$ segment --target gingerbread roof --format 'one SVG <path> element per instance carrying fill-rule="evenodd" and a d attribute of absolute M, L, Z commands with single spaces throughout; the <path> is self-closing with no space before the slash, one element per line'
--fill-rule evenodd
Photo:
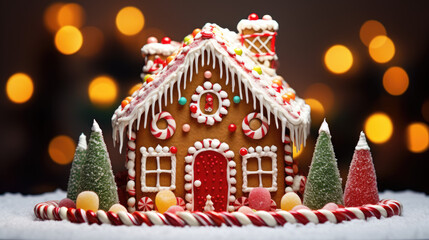
<path fill-rule="evenodd" d="M 215 24 L 206 24 L 200 33 L 196 35 L 191 43 L 180 48 L 174 60 L 170 62 L 160 72 L 153 76 L 153 80 L 149 83 L 144 83 L 142 87 L 133 94 L 133 98 L 126 107 L 119 106 L 112 117 L 113 137 L 115 142 L 119 141 L 122 149 L 123 135 L 127 127 L 130 137 L 133 123 L 137 121 L 137 131 L 143 116 L 145 129 L 147 125 L 148 114 L 155 115 L 154 109 L 157 103 L 160 110 L 163 100 L 165 105 L 169 101 L 173 104 L 173 91 L 178 91 L 178 98 L 181 98 L 181 88 L 186 89 L 186 82 L 192 79 L 193 72 L 198 70 L 198 65 L 215 64 L 216 60 L 224 64 L 232 74 L 225 74 L 225 84 L 232 84 L 232 91 L 238 91 L 240 98 L 249 103 L 249 98 L 253 97 L 253 106 L 256 110 L 258 98 L 261 115 L 267 117 L 270 123 L 270 113 L 274 114 L 276 127 L 284 132 L 287 127 L 290 131 L 290 137 L 298 148 L 305 143 L 310 127 L 310 108 L 299 96 L 284 102 L 282 96 L 288 92 L 295 94 L 294 90 L 283 80 L 281 86 L 273 83 L 274 78 L 283 79 L 279 76 L 272 76 L 262 66 L 262 74 L 253 69 L 257 63 L 244 50 L 241 56 L 236 53 L 234 49 L 241 46 L 237 33 L 222 28 Z M 220 77 L 224 76 L 221 68 L 220 68 Z M 152 114 L 148 111 L 152 105 Z M 172 88 L 177 82 L 177 89 Z M 286 140 L 284 135 L 282 141 Z"/>

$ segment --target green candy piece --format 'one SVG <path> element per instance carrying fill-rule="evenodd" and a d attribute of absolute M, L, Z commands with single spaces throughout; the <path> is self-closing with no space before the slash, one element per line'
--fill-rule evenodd
<path fill-rule="evenodd" d="M 187 101 L 188 100 L 184 97 L 181 97 L 178 102 L 179 102 L 180 105 L 185 105 Z"/>
<path fill-rule="evenodd" d="M 240 103 L 241 100 L 239 96 L 234 96 L 233 98 L 233 102 L 237 104 Z"/>

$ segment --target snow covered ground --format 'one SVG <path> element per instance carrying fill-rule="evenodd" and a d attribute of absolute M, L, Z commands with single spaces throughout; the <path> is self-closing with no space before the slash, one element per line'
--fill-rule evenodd
<path fill-rule="evenodd" d="M 23 196 L 19 194 L 6 194 L 0 195 L 0 239 L 132 239 L 231 239 L 235 240 L 242 239 L 364 239 L 429 239 L 429 197 L 424 194 L 410 191 L 400 192 L 394 192 L 388 191 L 380 194 L 381 198 L 395 199 L 401 201 L 404 207 L 403 216 L 378 220 L 373 218 L 366 221 L 358 220 L 336 224 L 327 223 L 318 225 L 312 224 L 303 225 L 299 224 L 287 224 L 283 227 L 271 228 L 266 227 L 262 228 L 253 226 L 241 227 L 193 227 L 178 228 L 167 226 L 148 227 L 144 226 L 135 226 L 129 227 L 123 226 L 76 224 L 65 221 L 44 221 L 36 220 L 32 209 L 37 203 L 49 200 L 61 199 L 65 197 L 65 192 L 58 190 L 58 191 L 35 196 Z"/>

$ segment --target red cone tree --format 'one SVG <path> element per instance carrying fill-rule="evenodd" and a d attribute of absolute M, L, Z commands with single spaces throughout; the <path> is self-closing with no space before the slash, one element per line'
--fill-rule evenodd
<path fill-rule="evenodd" d="M 360 206 L 367 204 L 376 204 L 379 200 L 376 177 L 375 170 L 372 158 L 369 147 L 366 141 L 365 134 L 361 132 L 358 144 L 357 144 L 350 167 L 344 193 L 344 202 L 345 206 L 349 207 L 353 207 Z"/>

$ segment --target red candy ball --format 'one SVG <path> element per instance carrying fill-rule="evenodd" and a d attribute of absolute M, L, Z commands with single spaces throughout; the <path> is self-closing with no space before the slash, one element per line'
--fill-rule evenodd
<path fill-rule="evenodd" d="M 237 128 L 235 124 L 231 124 L 228 126 L 228 130 L 231 132 L 235 132 Z"/>
<path fill-rule="evenodd" d="M 259 18 L 257 14 L 255 13 L 253 13 L 248 16 L 248 20 L 258 20 Z"/>
<path fill-rule="evenodd" d="M 168 37 L 164 37 L 161 42 L 163 44 L 170 44 L 171 43 L 171 39 Z"/>
<path fill-rule="evenodd" d="M 197 111 L 197 106 L 196 105 L 192 105 L 190 106 L 190 110 L 192 113 L 196 113 Z"/>
<path fill-rule="evenodd" d="M 249 207 L 256 210 L 263 210 L 268 211 L 270 210 L 271 200 L 271 196 L 268 190 L 264 188 L 259 187 L 251 190 L 251 191 L 248 198 L 249 203 Z"/>
<path fill-rule="evenodd" d="M 248 152 L 246 148 L 241 148 L 239 153 L 240 153 L 241 156 L 243 156 L 247 154 Z"/>
<path fill-rule="evenodd" d="M 76 208 L 76 204 L 70 199 L 69 198 L 66 198 L 62 199 L 59 203 L 59 207 L 74 208 Z"/>
<path fill-rule="evenodd" d="M 170 152 L 174 154 L 177 153 L 177 148 L 173 146 L 171 147 L 170 148 Z"/>

